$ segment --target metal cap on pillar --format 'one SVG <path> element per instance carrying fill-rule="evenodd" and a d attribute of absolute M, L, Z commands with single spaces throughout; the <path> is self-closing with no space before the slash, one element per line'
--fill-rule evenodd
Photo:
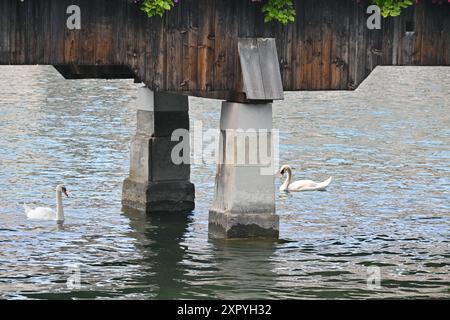
<path fill-rule="evenodd" d="M 277 52 L 275 39 L 271 38 L 238 38 L 238 50 L 242 74 L 243 86 L 243 90 L 246 96 L 249 101 L 263 101 L 284 100 L 283 88 Z"/>

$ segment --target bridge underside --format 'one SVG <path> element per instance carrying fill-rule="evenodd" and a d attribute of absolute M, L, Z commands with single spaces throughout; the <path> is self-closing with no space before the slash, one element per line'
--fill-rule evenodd
<path fill-rule="evenodd" d="M 54 65 L 54 68 L 66 79 L 134 79 L 138 82 L 140 82 L 136 75 L 133 72 L 130 67 L 123 65 L 75 65 Z"/>

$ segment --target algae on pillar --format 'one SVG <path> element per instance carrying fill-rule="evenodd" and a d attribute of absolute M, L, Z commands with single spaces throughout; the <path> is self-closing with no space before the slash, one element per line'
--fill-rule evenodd
<path fill-rule="evenodd" d="M 124 181 L 122 201 L 124 208 L 130 208 L 148 212 L 181 212 L 192 211 L 195 206 L 194 200 L 195 196 L 194 186 L 190 181 L 190 164 L 174 164 L 171 157 L 172 149 L 179 141 L 171 141 L 171 136 L 174 130 L 181 129 L 189 130 L 188 97 L 186 96 L 154 92 L 145 87 L 139 89 L 137 102 L 138 106 L 137 115 L 137 131 L 131 142 L 130 155 L 130 173 L 128 178 Z"/>

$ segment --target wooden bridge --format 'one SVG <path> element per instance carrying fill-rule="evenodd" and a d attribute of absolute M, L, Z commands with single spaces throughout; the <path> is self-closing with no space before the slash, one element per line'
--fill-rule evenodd
<path fill-rule="evenodd" d="M 66 78 L 110 78 L 133 77 L 141 80 L 153 91 L 166 91 L 231 100 L 238 94 L 243 93 L 236 39 L 262 37 L 276 39 L 278 53 L 284 90 L 352 89 L 358 86 L 377 65 L 450 65 L 450 5 L 433 5 L 427 1 L 422 4 L 408 8 L 400 17 L 383 19 L 381 30 L 369 30 L 366 25 L 368 14 L 366 14 L 367 3 L 359 4 L 354 0 L 296 0 L 297 22 L 284 26 L 276 22 L 264 23 L 260 4 L 244 0 L 183 0 L 162 18 L 148 18 L 137 5 L 124 0 L 0 0 L 0 64 L 39 64 L 54 65 Z M 69 30 L 66 26 L 68 5 L 77 4 L 81 9 L 81 30 Z"/>
<path fill-rule="evenodd" d="M 367 26 L 367 1 L 343 0 L 296 0 L 297 22 L 284 26 L 276 22 L 264 23 L 260 4 L 244 0 L 183 0 L 162 18 L 148 18 L 137 5 L 125 0 L 0 0 L 0 64 L 29 65 L 39 64 L 52 65 L 67 79 L 96 78 L 132 78 L 146 85 L 139 91 L 137 132 L 132 142 L 130 177 L 124 182 L 123 206 L 151 212 L 189 211 L 194 208 L 194 187 L 190 182 L 190 164 L 174 164 L 170 150 L 175 146 L 170 134 L 177 128 L 189 129 L 188 95 L 227 100 L 223 103 L 221 119 L 220 157 L 216 179 L 215 200 L 210 213 L 210 232 L 214 238 L 278 237 L 278 217 L 275 213 L 274 176 L 260 174 L 261 164 L 247 164 L 244 171 L 240 165 L 225 163 L 226 150 L 234 150 L 232 130 L 254 128 L 272 132 L 272 100 L 283 98 L 283 91 L 336 89 L 349 90 L 356 88 L 377 65 L 450 65 L 450 5 L 432 5 L 429 0 L 405 10 L 400 17 L 383 19 L 380 30 L 370 30 Z M 67 27 L 67 7 L 77 5 L 81 11 L 81 28 L 72 30 Z"/>

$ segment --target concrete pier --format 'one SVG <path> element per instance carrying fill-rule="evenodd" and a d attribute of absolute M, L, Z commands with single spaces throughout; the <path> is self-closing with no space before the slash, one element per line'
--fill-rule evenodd
<path fill-rule="evenodd" d="M 181 212 L 192 211 L 195 206 L 194 200 L 195 196 L 194 186 L 190 181 L 190 165 L 185 163 L 179 164 L 174 163 L 171 156 L 173 147 L 180 142 L 170 140 L 174 130 L 181 129 L 189 130 L 188 97 L 186 96 L 154 92 L 145 87 L 139 89 L 137 102 L 138 106 L 137 115 L 137 131 L 131 142 L 130 155 L 130 173 L 128 178 L 124 181 L 122 203 L 125 208 L 131 208 L 149 213 L 154 212 Z M 186 148 L 183 152 L 190 152 Z"/>
<path fill-rule="evenodd" d="M 222 105 L 220 124 L 221 133 L 220 140 L 220 152 L 216 178 L 214 203 L 209 213 L 209 234 L 211 238 L 229 239 L 234 238 L 279 238 L 279 218 L 275 213 L 275 189 L 273 161 L 272 134 L 272 103 L 248 104 L 225 102 Z"/>

